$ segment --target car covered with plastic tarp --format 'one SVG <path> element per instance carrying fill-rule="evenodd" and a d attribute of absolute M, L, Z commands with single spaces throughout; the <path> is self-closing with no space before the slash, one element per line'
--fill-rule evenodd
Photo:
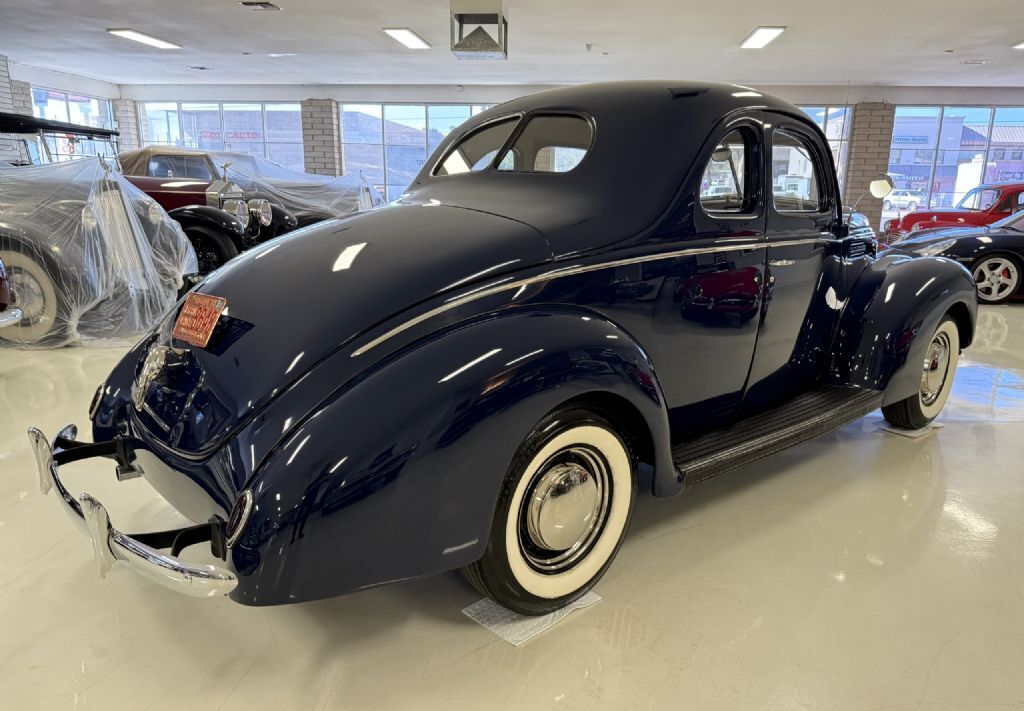
<path fill-rule="evenodd" d="M 93 158 L 61 163 L 0 170 L 0 260 L 5 264 L 15 306 L 23 315 L 19 322 L 0 330 L 0 345 L 58 346 L 87 339 L 133 336 L 153 327 L 178 300 L 180 291 L 197 269 L 195 252 L 177 223 L 153 200 L 98 159 Z"/>

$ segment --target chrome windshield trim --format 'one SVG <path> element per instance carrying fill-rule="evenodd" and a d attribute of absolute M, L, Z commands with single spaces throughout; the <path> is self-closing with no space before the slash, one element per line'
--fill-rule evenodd
<path fill-rule="evenodd" d="M 468 292 L 450 299 L 443 304 L 416 316 L 396 326 L 354 350 L 350 357 L 357 357 L 366 353 L 379 345 L 411 328 L 432 318 L 476 300 L 504 292 L 517 290 L 558 278 L 631 265 L 695 255 L 736 251 L 743 251 L 808 244 L 827 241 L 825 237 L 819 237 L 770 242 L 762 241 L 747 241 L 735 244 L 724 244 L 706 247 L 684 249 L 615 260 L 593 264 L 565 266 L 527 278 L 511 281 L 506 277 L 490 286 L 474 287 Z"/>

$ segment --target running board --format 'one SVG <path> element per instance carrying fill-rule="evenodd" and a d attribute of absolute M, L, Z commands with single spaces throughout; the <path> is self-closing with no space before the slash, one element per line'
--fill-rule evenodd
<path fill-rule="evenodd" d="M 838 428 L 860 418 L 881 406 L 882 392 L 847 387 L 827 386 L 806 393 L 774 409 L 743 419 L 728 426 L 675 444 L 672 450 L 673 459 L 685 487 L 691 486 L 725 472 Z"/>

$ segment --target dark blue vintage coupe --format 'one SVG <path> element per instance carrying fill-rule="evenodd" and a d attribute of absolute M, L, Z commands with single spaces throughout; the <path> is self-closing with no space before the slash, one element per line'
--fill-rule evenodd
<path fill-rule="evenodd" d="M 708 478 L 854 420 L 879 407 L 896 427 L 920 428 L 937 416 L 949 394 L 960 351 L 972 341 L 978 301 L 970 272 L 952 260 L 903 254 L 876 257 L 872 232 L 845 223 L 828 142 L 801 110 L 743 86 L 631 81 L 558 89 L 508 102 L 473 118 L 446 139 L 402 198 L 386 207 L 305 228 L 256 248 L 207 277 L 118 365 L 97 393 L 90 411 L 94 443 L 79 442 L 71 425 L 52 440 L 31 429 L 43 490 L 56 487 L 72 517 L 91 536 L 101 574 L 122 563 L 163 585 L 196 596 L 226 594 L 246 605 L 268 605 L 312 600 L 460 568 L 479 591 L 521 614 L 546 613 L 581 596 L 606 572 L 626 533 L 641 471 L 650 472 L 654 496 L 673 496 Z M 145 476 L 195 527 L 128 535 L 111 526 L 105 508 L 90 495 L 72 496 L 62 482 L 64 466 L 97 455 L 115 460 L 118 479 Z M 202 542 L 225 563 L 197 564 L 179 559 L 180 550 Z"/>

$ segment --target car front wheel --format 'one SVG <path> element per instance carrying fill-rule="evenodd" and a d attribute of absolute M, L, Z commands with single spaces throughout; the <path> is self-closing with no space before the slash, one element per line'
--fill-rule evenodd
<path fill-rule="evenodd" d="M 482 559 L 462 569 L 466 577 L 479 592 L 517 613 L 540 616 L 562 607 L 584 595 L 604 574 L 617 553 L 627 529 L 637 488 L 634 462 L 628 446 L 608 420 L 595 412 L 574 407 L 553 412 L 542 420 L 520 446 L 508 470 L 500 492 L 486 550 Z"/>
<path fill-rule="evenodd" d="M 222 266 L 230 260 L 239 255 L 238 249 L 229 237 L 206 227 L 197 226 L 186 229 L 185 233 L 191 243 L 196 253 L 198 265 L 198 274 L 205 275 Z"/>
<path fill-rule="evenodd" d="M 902 400 L 882 408 L 883 415 L 888 422 L 897 428 L 911 430 L 923 428 L 934 420 L 941 411 L 949 396 L 957 367 L 960 347 L 959 333 L 955 321 L 947 315 L 942 321 L 934 333 L 926 351 L 918 393 Z"/>
<path fill-rule="evenodd" d="M 977 285 L 979 299 L 986 304 L 996 304 L 1004 302 L 1016 293 L 1020 285 L 1020 268 L 1017 261 L 1008 256 L 994 255 L 983 258 L 974 264 L 972 271 Z"/>
<path fill-rule="evenodd" d="M 67 339 L 72 329 L 69 305 L 66 296 L 60 292 L 56 281 L 41 259 L 25 250 L 0 250 L 0 259 L 6 266 L 13 298 L 11 306 L 21 309 L 23 316 L 19 323 L 0 329 L 0 340 L 23 345 L 58 345 Z"/>

